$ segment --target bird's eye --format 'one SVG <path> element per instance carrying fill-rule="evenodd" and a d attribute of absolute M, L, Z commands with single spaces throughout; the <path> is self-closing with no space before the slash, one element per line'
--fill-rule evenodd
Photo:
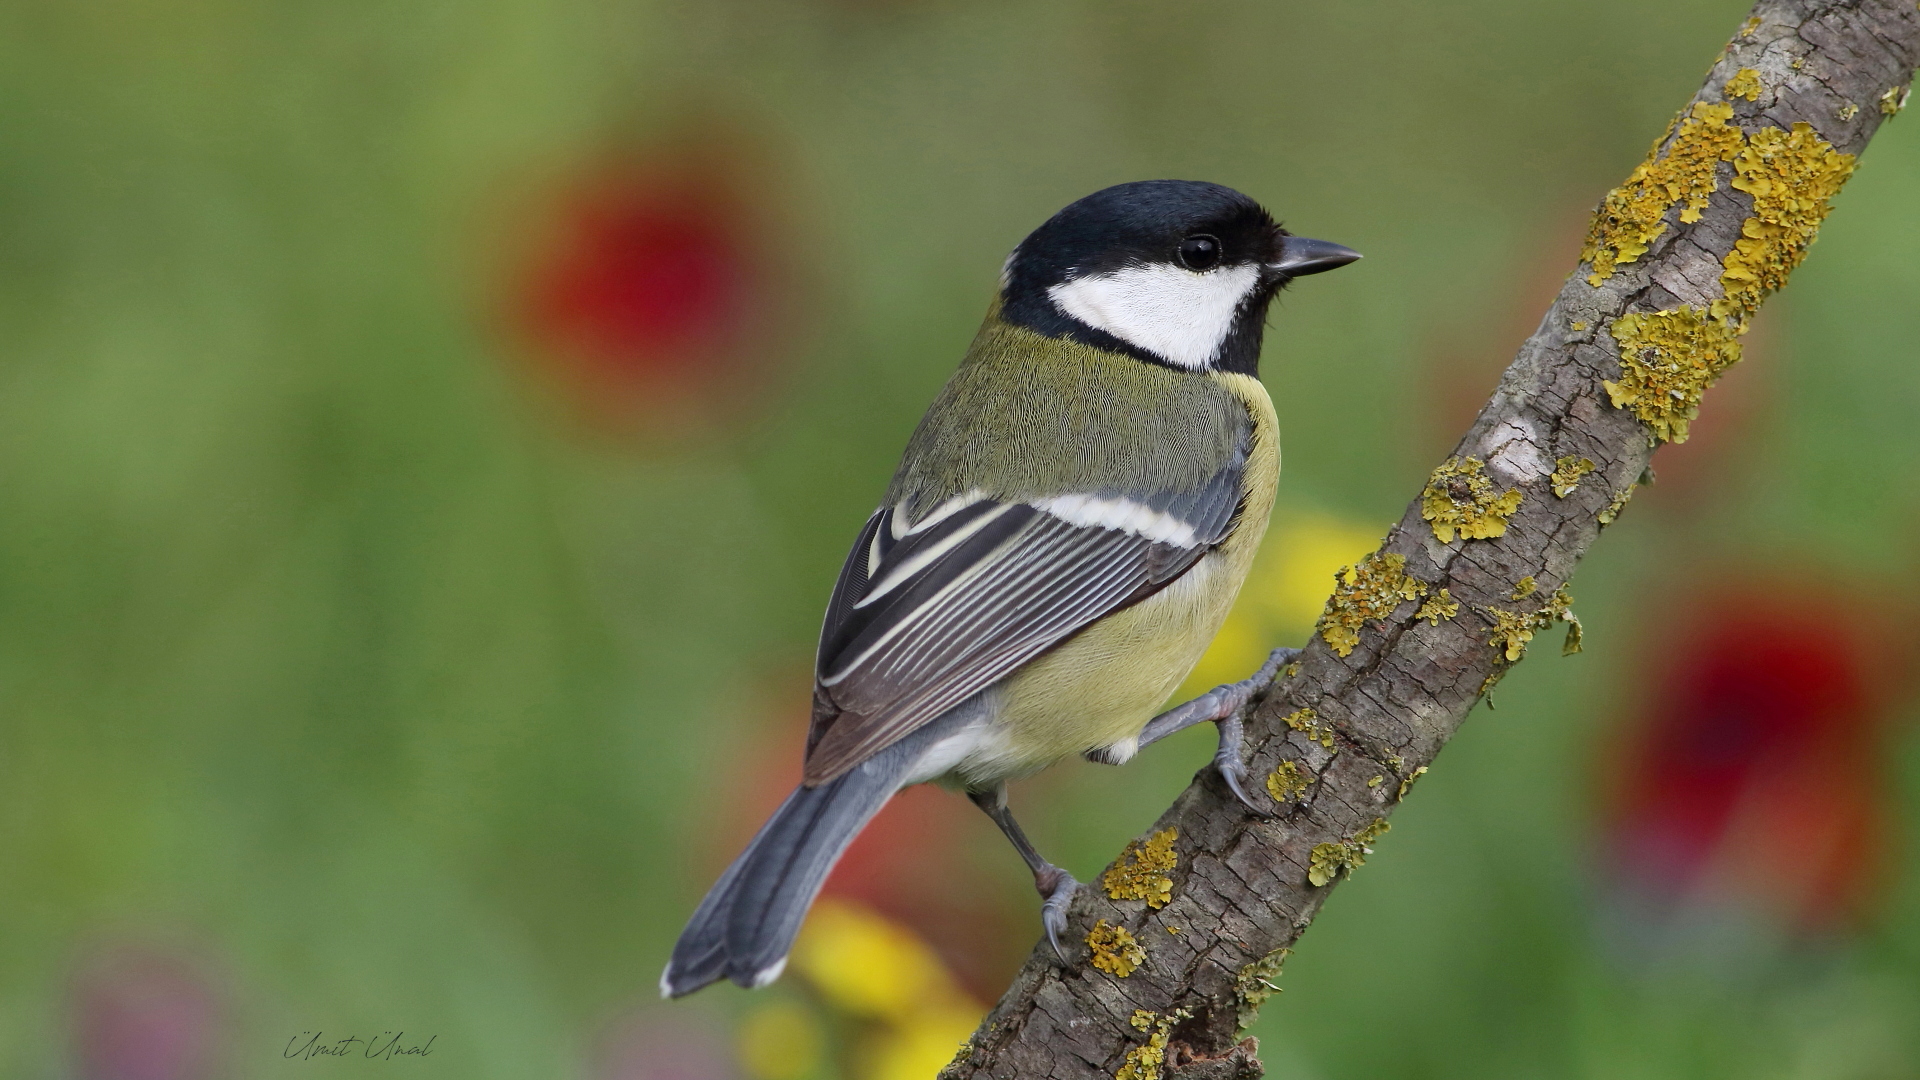
<path fill-rule="evenodd" d="M 1182 265 L 1195 272 L 1209 270 L 1218 264 L 1221 258 L 1221 249 L 1219 241 L 1214 236 L 1203 234 L 1195 234 L 1184 239 L 1178 249 L 1177 256 Z"/>

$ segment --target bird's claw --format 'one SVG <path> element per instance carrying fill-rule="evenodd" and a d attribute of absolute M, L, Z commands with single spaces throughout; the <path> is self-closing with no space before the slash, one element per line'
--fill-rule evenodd
<path fill-rule="evenodd" d="M 1036 888 L 1044 897 L 1041 910 L 1043 925 L 1049 942 L 1060 962 L 1064 964 L 1068 961 L 1060 938 L 1067 928 L 1068 909 L 1079 884 L 1069 873 L 1057 867 L 1051 867 L 1035 877 Z"/>
<path fill-rule="evenodd" d="M 1247 770 L 1241 758 L 1243 735 L 1242 723 L 1237 716 L 1230 716 L 1218 722 L 1219 742 L 1211 764 L 1231 794 L 1254 816 L 1264 818 L 1276 816 L 1273 811 L 1255 802 L 1246 791 Z"/>
<path fill-rule="evenodd" d="M 1271 684 L 1281 669 L 1301 654 L 1300 649 L 1281 647 L 1274 650 L 1256 674 L 1243 682 L 1220 686 L 1213 693 L 1220 696 L 1220 708 L 1213 718 L 1218 730 L 1219 741 L 1212 763 L 1227 789 L 1248 812 L 1259 818 L 1272 818 L 1276 813 L 1257 802 L 1246 791 L 1247 771 L 1241 756 L 1244 739 L 1243 724 L 1239 714 L 1251 700 L 1255 692 Z"/>

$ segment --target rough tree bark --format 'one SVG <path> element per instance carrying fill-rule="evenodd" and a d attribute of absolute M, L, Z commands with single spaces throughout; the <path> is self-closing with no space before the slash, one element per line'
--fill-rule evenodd
<path fill-rule="evenodd" d="M 1683 440 L 1703 389 L 1738 356 L 1738 336 L 1765 296 L 1785 283 L 1869 137 L 1902 106 L 1920 53 L 1920 15 L 1913 0 L 1760 0 L 1647 161 L 1599 207 L 1583 258 L 1473 424 L 1375 554 L 1345 577 L 1304 653 L 1267 692 L 1248 717 L 1249 774 L 1276 798 L 1277 817 L 1252 817 L 1204 773 L 1102 879 L 1081 888 L 1072 907 L 1070 963 L 1062 967 L 1042 944 L 942 1078 L 1258 1078 L 1262 1070 L 1240 1029 L 1265 997 L 1286 950 L 1313 919 L 1337 880 L 1361 861 L 1394 807 L 1487 690 L 1523 653 L 1531 636 L 1568 615 L 1565 586 L 1580 558 L 1627 501 L 1659 442 Z"/>

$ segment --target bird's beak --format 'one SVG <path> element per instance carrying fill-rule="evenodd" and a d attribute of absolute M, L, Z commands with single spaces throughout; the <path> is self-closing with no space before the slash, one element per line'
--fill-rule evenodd
<path fill-rule="evenodd" d="M 1289 235 L 1281 240 L 1280 259 L 1268 265 L 1270 269 L 1291 278 L 1319 273 L 1339 268 L 1362 258 L 1361 254 L 1337 243 Z"/>

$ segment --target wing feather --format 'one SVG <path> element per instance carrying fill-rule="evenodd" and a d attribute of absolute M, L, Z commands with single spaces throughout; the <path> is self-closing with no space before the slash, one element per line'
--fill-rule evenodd
<path fill-rule="evenodd" d="M 808 741 L 806 783 L 815 785 L 832 779 L 1115 610 L 1145 599 L 1190 569 L 1237 526 L 1243 451 L 1197 490 L 1156 498 L 1092 493 L 1118 509 L 1102 518 L 1122 525 L 1078 524 L 1028 503 L 999 501 L 974 493 L 945 500 L 915 523 L 906 521 L 904 505 L 882 508 L 869 519 L 853 547 L 829 604 L 817 662 L 814 718 Z M 1192 544 L 1174 543 L 1123 527 L 1127 507 L 1139 507 L 1139 521 L 1177 519 Z"/>

